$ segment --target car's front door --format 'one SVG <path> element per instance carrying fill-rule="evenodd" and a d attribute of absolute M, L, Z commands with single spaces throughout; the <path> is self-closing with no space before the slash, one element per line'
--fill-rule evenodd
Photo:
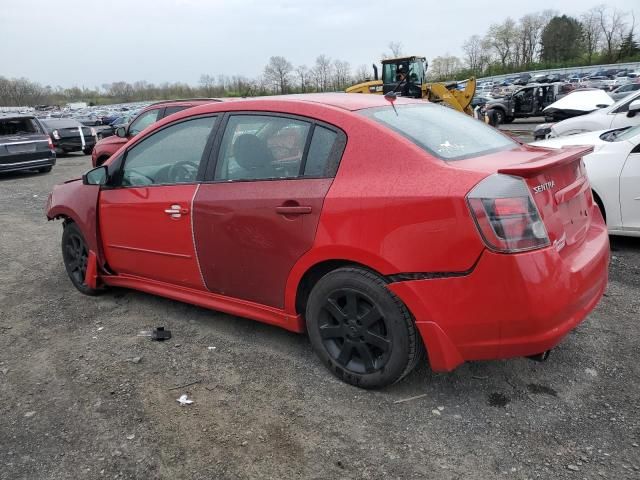
<path fill-rule="evenodd" d="M 204 290 L 197 262 L 192 233 L 192 202 L 205 169 L 204 161 L 208 156 L 216 117 L 210 116 L 186 120 L 168 126 L 144 138 L 126 152 L 113 184 L 101 191 L 99 201 L 99 226 L 105 258 L 110 269 L 119 274 L 127 274 Z"/>
<path fill-rule="evenodd" d="M 624 228 L 629 229 L 640 230 L 640 143 L 632 151 L 628 157 L 621 172 L 620 181 L 620 199 L 622 222 Z"/>
<path fill-rule="evenodd" d="M 337 129 L 298 118 L 265 114 L 235 114 L 229 116 L 221 138 L 215 165 L 207 175 L 211 182 L 202 184 L 197 193 L 194 204 L 194 235 L 203 276 L 208 289 L 212 292 L 283 309 L 285 286 L 289 273 L 297 260 L 312 247 L 324 199 L 332 182 L 346 141 L 344 133 Z"/>

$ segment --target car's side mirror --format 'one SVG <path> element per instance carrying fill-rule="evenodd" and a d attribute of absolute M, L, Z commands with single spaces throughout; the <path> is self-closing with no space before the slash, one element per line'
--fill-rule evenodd
<path fill-rule="evenodd" d="M 629 107 L 627 115 L 629 117 L 633 117 L 637 113 L 640 111 L 640 100 L 633 100 L 629 105 Z"/>
<path fill-rule="evenodd" d="M 103 165 L 91 170 L 82 176 L 83 185 L 106 185 L 108 178 L 108 173 L 107 166 Z"/>
<path fill-rule="evenodd" d="M 127 134 L 126 127 L 122 126 L 124 127 L 119 127 L 117 128 L 115 133 L 116 135 L 117 136 L 121 138 L 126 138 Z"/>

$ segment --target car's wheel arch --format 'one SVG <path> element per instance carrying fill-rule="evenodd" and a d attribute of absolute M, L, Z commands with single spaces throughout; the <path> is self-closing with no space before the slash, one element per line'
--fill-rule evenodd
<path fill-rule="evenodd" d="M 594 199 L 595 202 L 599 208 L 601 212 L 605 222 L 606 224 L 607 218 L 607 213 L 606 208 L 601 196 L 593 186 L 592 187 L 592 192 Z"/>
<path fill-rule="evenodd" d="M 371 253 L 354 247 L 338 246 L 327 246 L 323 248 L 311 249 L 296 262 L 289 275 L 285 291 L 285 312 L 292 314 L 302 314 L 310 291 L 315 283 L 324 275 L 335 269 L 350 266 L 366 269 L 382 277 L 395 272 L 394 267 L 383 259 Z"/>

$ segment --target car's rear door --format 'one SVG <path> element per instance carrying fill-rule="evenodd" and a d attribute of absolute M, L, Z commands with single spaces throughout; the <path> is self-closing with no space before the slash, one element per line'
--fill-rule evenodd
<path fill-rule="evenodd" d="M 102 190 L 99 199 L 99 226 L 105 257 L 109 268 L 119 274 L 127 274 L 154 280 L 200 289 L 204 289 L 197 262 L 192 234 L 192 203 L 200 181 L 204 177 L 205 162 L 212 144 L 216 116 L 205 116 L 176 122 L 147 136 L 127 150 L 113 185 Z"/>
<path fill-rule="evenodd" d="M 620 180 L 620 201 L 622 221 L 624 229 L 631 229 L 640 231 L 640 143 L 633 148 L 633 149 L 627 158 L 621 173 Z"/>
<path fill-rule="evenodd" d="M 219 134 L 215 157 L 206 176 L 209 182 L 201 184 L 194 202 L 194 236 L 203 277 L 208 289 L 212 292 L 283 309 L 285 284 L 289 273 L 297 260 L 312 247 L 323 203 L 337 169 L 346 140 L 345 134 L 339 129 L 297 117 L 257 114 L 230 114 Z"/>

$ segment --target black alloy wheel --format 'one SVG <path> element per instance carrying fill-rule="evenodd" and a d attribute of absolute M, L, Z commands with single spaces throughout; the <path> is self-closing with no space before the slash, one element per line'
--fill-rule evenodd
<path fill-rule="evenodd" d="M 326 300 L 323 310 L 323 319 L 319 329 L 325 348 L 338 365 L 351 371 L 363 374 L 381 370 L 387 364 L 392 348 L 392 340 L 391 333 L 386 324 L 384 315 L 371 299 L 361 292 L 353 289 L 340 289 L 333 292 Z"/>
<path fill-rule="evenodd" d="M 88 295 L 95 295 L 98 291 L 90 287 L 85 283 L 85 278 L 88 264 L 89 250 L 85 240 L 80 230 L 75 223 L 67 223 L 64 229 L 62 239 L 62 249 L 63 259 L 67 273 L 74 286 L 81 292 Z"/>
<path fill-rule="evenodd" d="M 327 274 L 314 286 L 307 304 L 306 319 L 309 336 L 315 351 L 326 366 L 337 376 L 348 383 L 365 388 L 379 388 L 398 381 L 411 371 L 421 356 L 423 345 L 412 318 L 403 303 L 389 290 L 381 277 L 367 270 L 349 267 L 335 270 Z"/>

